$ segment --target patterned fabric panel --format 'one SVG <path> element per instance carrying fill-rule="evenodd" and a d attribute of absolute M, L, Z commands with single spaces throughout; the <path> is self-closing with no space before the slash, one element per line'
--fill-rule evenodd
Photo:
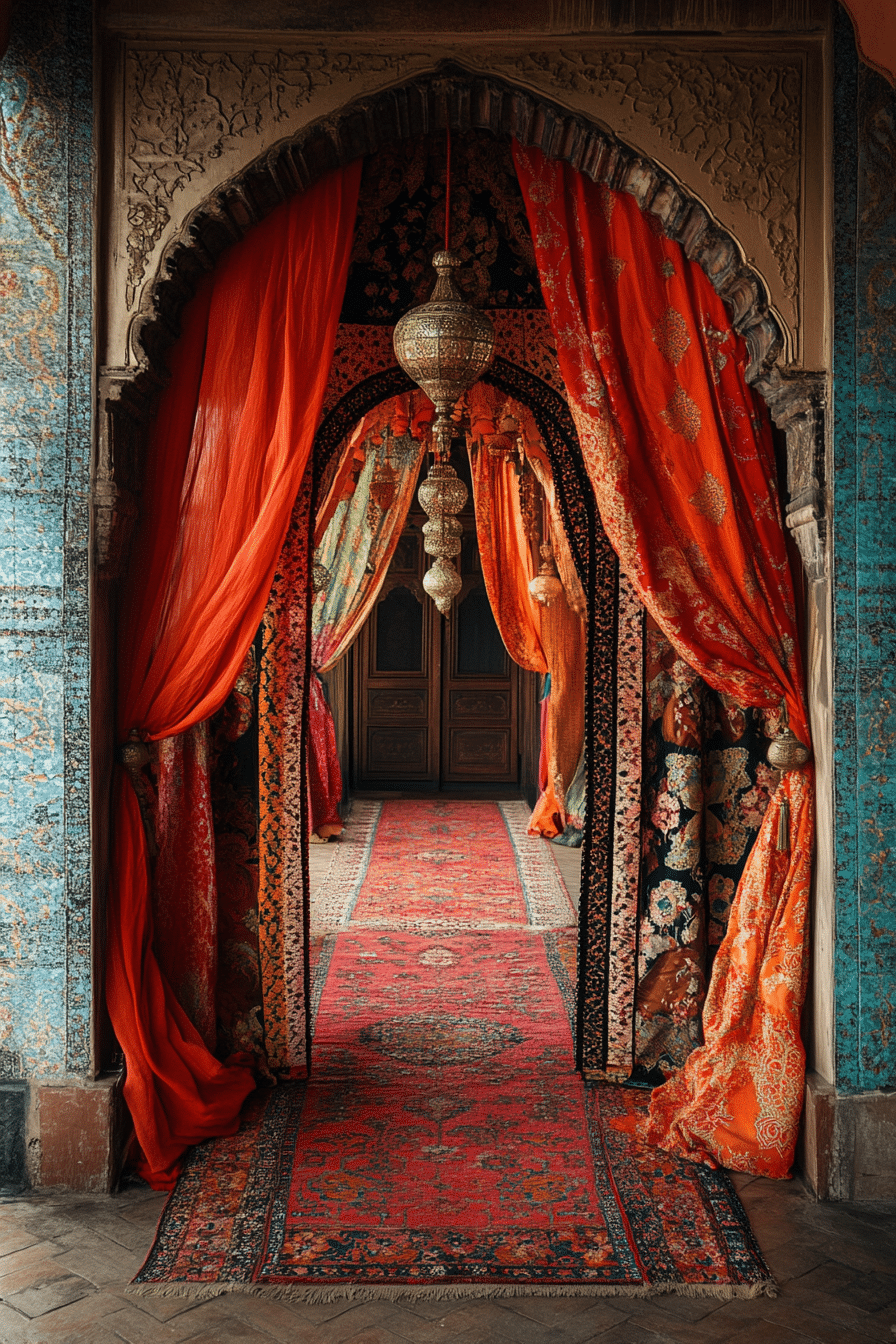
<path fill-rule="evenodd" d="M 643 851 L 643 894 L 638 962 L 636 1062 L 648 1076 L 659 1078 L 679 1066 L 702 1040 L 702 1011 L 712 958 L 726 931 L 731 902 L 775 786 L 778 774 L 766 764 L 765 718 L 759 711 L 740 708 L 728 697 L 711 690 L 674 649 L 653 621 L 647 620 L 645 775 Z"/>

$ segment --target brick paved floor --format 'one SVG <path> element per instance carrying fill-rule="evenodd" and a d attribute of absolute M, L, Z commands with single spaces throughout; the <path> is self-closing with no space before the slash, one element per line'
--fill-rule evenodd
<path fill-rule="evenodd" d="M 778 1298 L 733 1302 L 665 1295 L 647 1299 L 585 1297 L 493 1299 L 403 1303 L 368 1301 L 311 1306 L 229 1293 L 203 1303 L 130 1295 L 125 1288 L 148 1250 L 165 1197 L 138 1187 L 107 1198 L 38 1193 L 0 1201 L 0 1341 L 4 1344 L 246 1344 L 433 1344 L 581 1344 L 594 1339 L 603 1344 L 803 1344 L 807 1341 L 840 1344 L 896 1340 L 896 1205 L 819 1205 L 798 1184 L 744 1178 L 738 1182 L 757 1235 L 781 1289 Z"/>

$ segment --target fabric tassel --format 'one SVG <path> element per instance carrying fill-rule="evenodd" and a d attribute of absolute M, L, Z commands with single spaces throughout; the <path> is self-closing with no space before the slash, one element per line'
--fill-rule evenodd
<path fill-rule="evenodd" d="M 778 851 L 789 851 L 790 847 L 789 835 L 790 825 L 790 810 L 789 799 L 786 797 L 782 799 L 779 812 L 778 826 L 777 847 Z"/>

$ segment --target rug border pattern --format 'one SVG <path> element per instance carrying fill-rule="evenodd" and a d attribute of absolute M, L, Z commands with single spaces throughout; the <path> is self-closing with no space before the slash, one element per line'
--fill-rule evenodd
<path fill-rule="evenodd" d="M 334 842 L 334 856 L 311 904 L 311 933 L 324 934 L 348 928 L 369 864 L 372 850 L 383 806 L 380 801 L 354 800 L 346 826 L 357 837 L 350 845 L 341 840 Z"/>
<path fill-rule="evenodd" d="M 531 813 L 526 803 L 518 800 L 497 802 L 513 848 L 529 919 L 528 927 L 532 929 L 575 927 L 577 916 L 547 842 L 542 837 L 528 835 L 528 823 Z"/>

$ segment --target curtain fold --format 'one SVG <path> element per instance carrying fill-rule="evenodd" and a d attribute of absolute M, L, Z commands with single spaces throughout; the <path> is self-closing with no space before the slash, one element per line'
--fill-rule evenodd
<path fill-rule="evenodd" d="M 515 143 L 513 149 L 561 368 L 603 526 L 639 596 L 679 654 L 711 686 L 742 704 L 766 708 L 786 702 L 791 726 L 803 743 L 809 741 L 794 593 L 777 491 L 775 461 L 767 412 L 744 379 L 745 349 L 709 279 L 628 195 L 595 183 L 572 168 Z M 650 1139 L 687 1156 L 769 1176 L 785 1176 L 792 1163 L 802 1099 L 804 1060 L 798 1025 L 806 978 L 806 926 L 813 825 L 811 771 L 785 774 L 775 792 L 733 900 L 728 930 L 714 966 L 703 1014 L 704 1043 L 651 1099 Z M 778 850 L 771 837 L 784 807 L 790 848 Z"/>
<path fill-rule="evenodd" d="M 320 414 L 347 272 L 361 170 L 360 161 L 327 176 L 306 193 L 279 207 L 228 253 L 185 311 L 183 333 L 173 353 L 173 375 L 154 424 L 137 532 L 120 612 L 118 738 L 135 731 L 146 741 L 174 736 L 210 717 L 226 700 L 258 628 Z M 217 1062 L 164 979 L 153 945 L 153 916 L 147 842 L 134 790 L 120 770 L 116 781 L 107 988 L 110 1015 L 127 1063 L 125 1094 L 144 1156 L 142 1173 L 157 1189 L 173 1184 L 184 1148 L 211 1135 L 235 1132 L 241 1103 L 254 1084 L 250 1071 Z"/>
<path fill-rule="evenodd" d="M 324 839 L 343 830 L 338 808 L 343 790 L 334 723 L 319 675 L 338 664 L 362 629 L 379 594 L 410 507 L 425 447 L 408 433 L 413 414 L 426 399 L 419 393 L 390 398 L 367 414 L 348 437 L 333 467 L 332 480 L 322 499 L 315 526 L 315 566 L 318 576 L 312 604 L 311 678 L 309 710 L 309 787 L 310 833 Z"/>
<path fill-rule="evenodd" d="M 529 823 L 529 832 L 551 838 L 563 832 L 566 823 L 565 792 L 574 777 L 584 735 L 584 683 L 585 635 L 583 622 L 562 595 L 548 608 L 533 600 L 527 586 L 537 571 L 523 513 L 515 469 L 499 433 L 489 437 L 483 406 L 477 403 L 472 428 L 483 436 L 481 446 L 471 448 L 471 466 L 477 533 L 484 580 L 501 637 L 512 659 L 529 671 L 550 674 L 550 691 L 543 705 L 539 783 L 542 790 Z M 523 410 L 514 406 L 519 424 Z M 549 471 L 545 458 L 542 469 Z"/>
<path fill-rule="evenodd" d="M 524 527 L 517 483 L 513 470 L 503 456 L 483 447 L 474 449 L 470 455 L 477 537 L 484 581 L 497 626 L 510 657 L 525 670 L 546 674 L 549 670 L 541 635 L 540 609 L 528 593 L 528 584 L 537 572 L 533 562 L 531 546 Z"/>

